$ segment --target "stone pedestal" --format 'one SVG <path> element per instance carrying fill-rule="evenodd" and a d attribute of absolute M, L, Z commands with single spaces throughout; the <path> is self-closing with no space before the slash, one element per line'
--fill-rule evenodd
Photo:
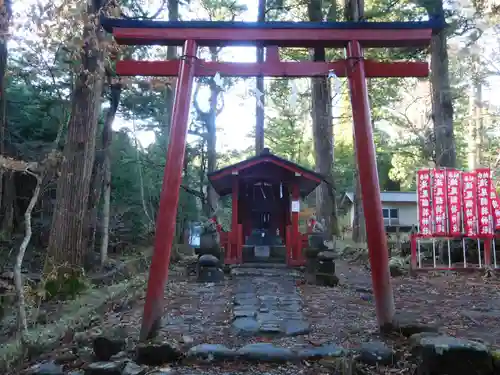
<path fill-rule="evenodd" d="M 218 233 L 214 232 L 215 233 L 205 233 L 200 236 L 200 247 L 195 250 L 196 255 L 200 256 L 207 255 L 212 255 L 219 259 L 223 259 L 223 253 L 219 243 Z"/>
<path fill-rule="evenodd" d="M 313 233 L 309 235 L 308 239 L 309 247 L 313 249 L 317 249 L 319 251 L 327 250 L 328 249 L 325 245 L 324 243 L 327 238 L 326 237 L 324 233 Z"/>
<path fill-rule="evenodd" d="M 335 274 L 335 254 L 330 251 L 322 251 L 312 248 L 307 248 L 304 254 L 306 258 L 306 281 L 309 283 L 327 286 L 336 286 L 338 283 L 338 278 Z"/>
<path fill-rule="evenodd" d="M 222 269 L 221 262 L 215 256 L 206 254 L 208 255 L 203 255 L 198 259 L 197 280 L 199 282 L 219 282 L 224 280 L 224 273 Z"/>
<path fill-rule="evenodd" d="M 330 251 L 323 251 L 318 254 L 317 259 L 316 281 L 318 285 L 319 284 L 327 286 L 336 286 L 338 283 L 338 278 L 335 274 L 335 260 L 334 262 L 335 254 Z"/>

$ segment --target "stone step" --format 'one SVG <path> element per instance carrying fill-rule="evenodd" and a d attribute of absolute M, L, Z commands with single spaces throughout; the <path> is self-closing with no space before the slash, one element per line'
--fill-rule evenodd
<path fill-rule="evenodd" d="M 272 269 L 234 268 L 231 272 L 236 277 L 237 283 L 233 290 L 233 317 L 232 328 L 236 335 L 247 337 L 276 337 L 304 335 L 310 333 L 310 325 L 302 312 L 303 302 L 297 290 L 295 278 L 290 273 L 295 270 L 279 269 Z"/>
<path fill-rule="evenodd" d="M 279 268 L 263 268 L 248 267 L 244 268 L 232 268 L 230 272 L 232 276 L 252 276 L 273 277 L 271 278 L 288 276 L 293 278 L 297 278 L 302 277 L 302 273 L 297 270 L 293 269 Z"/>
<path fill-rule="evenodd" d="M 272 268 L 283 269 L 288 267 L 287 264 L 280 262 L 272 263 L 252 262 L 250 263 L 245 263 L 237 265 L 232 265 L 231 268 L 267 268 L 265 269 Z"/>

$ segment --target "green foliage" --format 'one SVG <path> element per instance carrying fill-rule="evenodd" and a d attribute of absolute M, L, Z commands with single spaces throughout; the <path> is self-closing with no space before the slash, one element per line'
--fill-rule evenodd
<path fill-rule="evenodd" d="M 268 113 L 267 118 L 267 123 L 265 131 L 265 140 L 275 154 L 276 154 L 306 167 L 312 167 L 315 159 L 311 158 L 313 151 L 313 146 L 311 137 L 306 126 L 310 111 L 308 103 L 310 100 L 310 93 L 297 93 L 297 104 L 292 106 L 289 102 L 291 91 L 288 80 L 274 80 L 269 86 L 266 93 L 271 109 Z"/>
<path fill-rule="evenodd" d="M 55 299 L 64 300 L 72 300 L 74 299 L 88 288 L 88 282 L 80 272 L 57 272 L 57 276 L 46 281 L 44 285 L 45 291 L 45 300 L 51 300 Z"/>

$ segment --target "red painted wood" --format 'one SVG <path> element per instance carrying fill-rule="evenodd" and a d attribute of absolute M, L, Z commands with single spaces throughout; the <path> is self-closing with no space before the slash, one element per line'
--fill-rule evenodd
<path fill-rule="evenodd" d="M 292 232 L 292 225 L 287 225 L 286 228 L 286 243 L 287 255 L 286 259 L 287 265 L 291 266 L 291 262 L 293 249 L 293 242 L 292 237 L 293 239 Z M 287 212 L 290 212 L 289 208 Z"/>
<path fill-rule="evenodd" d="M 237 260 L 238 264 L 241 264 L 243 261 L 242 251 L 243 239 L 243 228 L 242 224 L 238 224 L 237 239 Z"/>
<path fill-rule="evenodd" d="M 154 28 L 114 28 L 113 35 L 118 44 L 131 45 L 181 45 L 186 39 L 194 40 L 201 46 L 255 45 L 257 43 L 264 46 L 293 47 L 314 48 L 314 47 L 337 48 L 345 47 L 350 40 L 357 40 L 365 47 L 419 47 L 429 45 L 433 29 L 404 29 L 396 30 L 381 29 L 377 30 L 355 29 L 340 29 L 336 30 L 322 29 L 248 29 L 217 29 L 199 28 L 195 29 L 183 28 L 170 28 L 166 29 Z"/>
<path fill-rule="evenodd" d="M 268 163 L 274 164 L 279 166 L 294 173 L 299 173 L 306 178 L 318 182 L 322 181 L 317 177 L 300 169 L 294 167 L 290 165 L 283 163 L 278 160 L 271 158 L 261 158 L 257 160 L 252 161 L 236 167 L 221 171 L 221 172 L 211 176 L 211 180 L 216 180 L 229 175 L 235 172 L 239 172 L 259 164 Z"/>
<path fill-rule="evenodd" d="M 280 60 L 279 51 L 279 47 L 275 46 L 269 46 L 266 48 L 265 55 L 265 61 L 270 62 L 279 62 Z"/>
<path fill-rule="evenodd" d="M 163 314 L 164 290 L 168 277 L 171 249 L 175 234 L 176 215 L 178 207 L 179 195 L 185 151 L 190 107 L 190 101 L 184 98 L 191 98 L 194 76 L 194 65 L 185 59 L 179 67 L 179 78 L 176 90 L 172 118 L 172 124 L 168 149 L 156 226 L 154 249 L 150 270 L 140 336 L 141 341 L 154 336 L 159 328 Z M 196 56 L 197 46 L 195 41 L 189 40 L 184 44 L 184 55 Z"/>
<path fill-rule="evenodd" d="M 392 323 L 395 309 L 389 270 L 389 260 L 387 241 L 382 214 L 382 208 L 376 159 L 368 95 L 362 49 L 360 43 L 352 40 L 347 47 L 347 55 L 351 64 L 351 73 L 348 78 L 350 88 L 354 127 L 354 137 L 363 199 L 362 200 L 366 225 L 367 240 L 370 260 L 373 288 L 375 299 L 378 322 L 381 327 Z"/>
<path fill-rule="evenodd" d="M 231 252 L 231 257 L 232 261 L 237 261 L 239 258 L 238 242 L 239 230 L 238 221 L 239 223 L 239 214 L 238 210 L 239 202 L 239 179 L 237 175 L 234 175 L 233 178 L 232 201 L 232 222 L 231 227 L 232 225 Z"/>
<path fill-rule="evenodd" d="M 261 63 L 212 62 L 199 60 L 196 63 L 195 75 L 199 77 L 206 76 L 213 76 L 218 72 L 221 76 L 244 77 L 266 76 L 271 77 L 304 77 L 327 76 L 330 70 L 334 70 L 337 77 L 347 77 L 347 61 L 343 60 L 328 62 L 313 62 L 309 61 L 299 62 L 283 62 L 272 60 Z M 381 62 L 370 60 L 365 60 L 366 77 L 373 78 L 400 77 L 427 77 L 429 73 L 429 64 L 425 62 Z M 180 60 L 160 61 L 146 61 L 125 60 L 117 62 L 116 69 L 117 74 L 123 76 L 160 76 L 173 77 L 177 76 Z"/>
<path fill-rule="evenodd" d="M 299 250 L 301 246 L 301 238 L 299 230 L 299 212 L 291 212 L 292 231 L 292 250 L 290 262 L 292 265 L 296 265 L 296 262 L 300 260 Z M 300 200 L 300 194 L 298 182 L 294 182 L 291 187 L 291 201 Z M 289 209 L 291 210 L 291 203 Z"/>

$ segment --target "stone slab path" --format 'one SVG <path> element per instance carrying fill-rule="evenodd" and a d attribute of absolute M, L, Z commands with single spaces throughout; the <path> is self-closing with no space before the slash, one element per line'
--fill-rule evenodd
<path fill-rule="evenodd" d="M 285 269 L 257 268 L 246 268 L 234 268 L 231 272 L 234 284 L 233 291 L 233 319 L 232 328 L 237 335 L 244 336 L 295 336 L 309 333 L 311 327 L 303 313 L 303 303 L 297 289 L 297 279 L 300 275 L 293 271 Z"/>

